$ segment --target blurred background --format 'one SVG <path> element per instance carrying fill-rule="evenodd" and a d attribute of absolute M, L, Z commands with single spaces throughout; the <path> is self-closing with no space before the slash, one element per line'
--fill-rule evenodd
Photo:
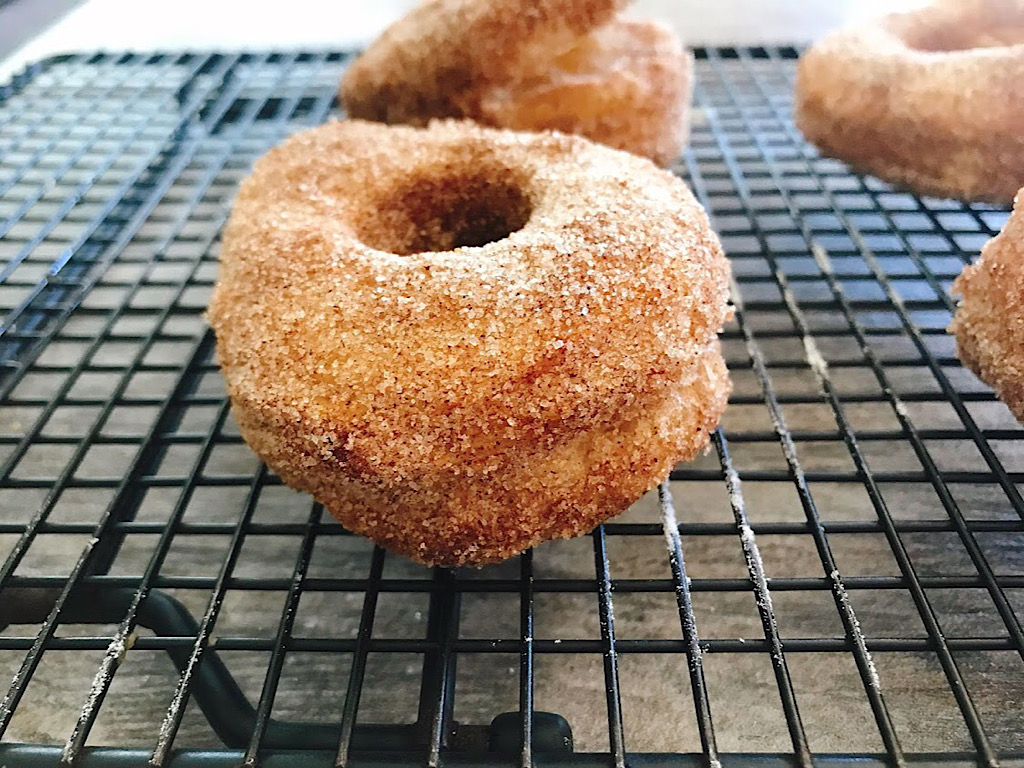
<path fill-rule="evenodd" d="M 58 52 L 73 50 L 146 50 L 188 47 L 199 48 L 290 47 L 352 47 L 370 39 L 417 0 L 289 0 L 286 6 L 265 0 L 148 0 L 0 0 L 0 77 L 5 78 L 28 62 Z M 766 42 L 803 43 L 842 23 L 882 12 L 922 5 L 918 0 L 690 0 L 636 0 L 635 15 L 661 18 L 672 23 L 691 44 L 736 44 Z"/>

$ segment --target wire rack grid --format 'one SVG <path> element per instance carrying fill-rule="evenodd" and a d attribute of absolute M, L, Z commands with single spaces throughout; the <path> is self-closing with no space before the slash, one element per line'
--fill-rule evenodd
<path fill-rule="evenodd" d="M 233 423 L 202 314 L 216 273 L 218 235 L 236 186 L 255 158 L 290 132 L 328 118 L 346 56 L 339 53 L 72 55 L 41 62 L 0 91 L 0 653 L 0 764 L 111 766 L 509 765 L 513 766 L 1024 765 L 1024 524 L 1022 431 L 991 392 L 958 366 L 946 328 L 954 306 L 950 281 L 1007 219 L 1006 209 L 914 197 L 852 174 L 804 144 L 791 119 L 795 49 L 699 49 L 692 142 L 677 167 L 710 212 L 734 267 L 736 318 L 722 337 L 736 391 L 708 455 L 674 470 L 669 482 L 587 538 L 546 544 L 516 560 L 477 571 L 427 570 L 349 535 L 318 506 L 285 488 L 245 447 Z"/>

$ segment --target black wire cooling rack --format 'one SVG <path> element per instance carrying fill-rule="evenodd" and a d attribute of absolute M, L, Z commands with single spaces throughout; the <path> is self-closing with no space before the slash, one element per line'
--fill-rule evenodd
<path fill-rule="evenodd" d="M 1006 220 L 1006 210 L 914 197 L 852 174 L 804 144 L 791 122 L 794 49 L 700 49 L 692 142 L 679 167 L 713 217 L 735 269 L 737 314 L 723 337 L 736 391 L 709 455 L 675 470 L 669 483 L 587 538 L 546 544 L 516 560 L 477 571 L 429 571 L 348 535 L 317 506 L 286 488 L 248 452 L 233 425 L 202 314 L 215 276 L 218 236 L 235 187 L 254 159 L 288 133 L 329 117 L 344 54 L 70 55 L 39 63 L 0 91 L 0 659 L 0 766 L 166 766 L 521 766 L 1024 765 L 1024 527 L 1022 431 L 987 389 L 959 367 L 945 329 L 954 307 L 949 282 Z"/>

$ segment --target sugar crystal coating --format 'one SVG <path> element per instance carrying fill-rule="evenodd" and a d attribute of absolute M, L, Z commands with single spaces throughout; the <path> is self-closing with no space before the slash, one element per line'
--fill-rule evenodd
<path fill-rule="evenodd" d="M 425 563 L 478 564 L 509 557 L 544 539 L 577 535 L 623 509 L 666 475 L 673 464 L 702 450 L 725 405 L 730 386 L 716 338 L 727 314 L 728 266 L 703 211 L 680 180 L 646 160 L 572 136 L 499 131 L 453 121 L 434 123 L 424 129 L 345 120 L 298 133 L 260 160 L 240 190 L 223 238 L 220 277 L 208 311 L 233 407 L 246 441 L 292 486 L 310 492 L 349 528 Z"/>

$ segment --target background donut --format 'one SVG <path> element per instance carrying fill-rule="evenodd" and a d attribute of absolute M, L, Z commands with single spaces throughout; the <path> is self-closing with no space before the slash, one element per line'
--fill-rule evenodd
<path fill-rule="evenodd" d="M 348 67 L 342 81 L 341 96 L 350 117 L 391 123 L 426 124 L 431 118 L 462 116 L 462 107 L 469 95 L 492 84 L 542 72 L 551 58 L 570 49 L 579 38 L 612 18 L 629 0 L 440 0 L 424 0 L 391 26 Z"/>
<path fill-rule="evenodd" d="M 384 122 L 422 125 L 434 117 L 464 117 L 495 127 L 529 130 L 558 129 L 650 158 L 662 166 L 674 162 L 688 136 L 688 113 L 692 87 L 692 58 L 671 29 L 652 23 L 628 21 L 614 16 L 626 0 L 497 0 L 427 0 L 386 30 L 347 70 L 341 82 L 341 99 L 350 117 Z"/>
<path fill-rule="evenodd" d="M 953 284 L 953 292 L 963 295 L 950 329 L 956 336 L 958 358 L 992 388 L 1019 420 L 1024 424 L 1024 196 L 1018 195 L 1015 210 L 1001 232 L 986 244 L 978 261 L 964 269 Z"/>
<path fill-rule="evenodd" d="M 866 25 L 837 32 L 816 43 L 799 61 L 796 93 L 796 120 L 801 130 L 824 154 L 841 159 L 857 169 L 918 193 L 966 199 L 1009 203 L 1024 180 L 1024 5 L 1014 0 L 944 0 L 910 13 L 892 14 Z"/>
<path fill-rule="evenodd" d="M 467 112 L 483 124 L 520 130 L 555 130 L 582 135 L 592 140 L 650 158 L 663 167 L 675 161 L 688 136 L 694 59 L 671 30 L 657 23 L 616 20 L 583 37 L 572 49 L 553 59 L 548 71 L 504 85 L 496 85 L 483 93 Z"/>

